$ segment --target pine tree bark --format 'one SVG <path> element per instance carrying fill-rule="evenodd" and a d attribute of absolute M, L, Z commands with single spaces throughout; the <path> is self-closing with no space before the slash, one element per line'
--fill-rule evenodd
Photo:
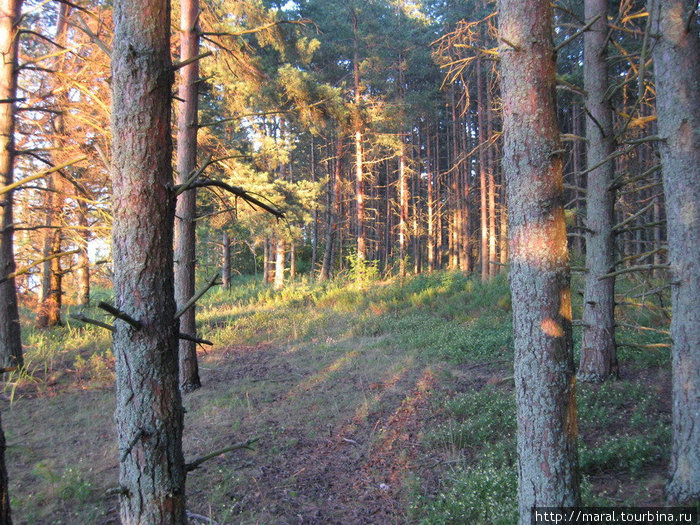
<path fill-rule="evenodd" d="M 515 357 L 514 367 L 518 429 L 517 433 L 519 488 L 519 524 L 530 525 L 533 506 L 574 506 L 580 503 L 577 449 L 577 427 L 574 370 L 571 331 L 571 305 L 567 243 L 563 205 L 563 179 L 555 96 L 555 59 L 552 36 L 552 9 L 548 0 L 499 0 L 499 55 L 501 59 L 501 86 L 504 108 L 504 168 L 509 209 L 510 282 L 512 295 Z"/>
<path fill-rule="evenodd" d="M 185 472 L 182 448 L 183 411 L 178 381 L 178 322 L 174 319 L 173 244 L 174 202 L 172 191 L 171 92 L 173 73 L 170 55 L 170 3 L 166 0 L 123 0 L 114 4 L 114 33 L 112 59 L 112 140 L 114 291 L 116 307 L 141 323 L 138 329 L 120 320 L 116 321 L 113 345 L 116 362 L 116 384 L 117 396 L 116 421 L 120 459 L 121 521 L 127 524 L 185 524 Z"/>
<path fill-rule="evenodd" d="M 700 241 L 700 119 L 700 44 L 698 36 L 699 24 L 693 13 L 696 2 L 689 0 L 658 0 L 649 2 L 652 26 L 651 33 L 659 36 L 653 51 L 659 135 L 664 140 L 659 144 L 666 208 L 672 293 L 671 297 L 672 317 L 671 325 L 672 351 L 672 409 L 673 433 L 669 482 L 666 487 L 668 500 L 681 503 L 691 503 L 700 499 L 700 308 L 700 263 L 697 252 Z"/>
<path fill-rule="evenodd" d="M 194 221 L 196 213 L 196 190 L 189 190 L 180 194 L 177 200 L 175 216 L 175 243 L 174 247 L 175 269 L 175 297 L 178 308 L 187 303 L 195 293 L 196 234 Z M 179 105 L 177 143 L 177 184 L 184 184 L 196 167 L 197 155 L 198 104 L 199 60 L 196 60 L 180 69 L 181 79 L 177 96 L 182 100 Z M 199 14 L 199 0 L 182 0 L 181 5 L 180 46 L 180 60 L 192 59 L 199 54 L 199 29 L 197 21 Z M 191 392 L 201 387 L 197 360 L 196 345 L 193 341 L 179 340 L 179 362 L 180 386 L 183 392 Z M 180 331 L 196 337 L 196 306 L 191 306 L 180 318 Z"/>
<path fill-rule="evenodd" d="M 580 362 L 577 378 L 584 381 L 599 382 L 618 374 L 618 367 L 615 338 L 614 307 L 614 278 L 600 279 L 614 269 L 614 240 L 613 233 L 615 192 L 610 188 L 614 177 L 614 163 L 607 162 L 588 173 L 586 208 L 586 268 L 583 313 L 583 337 Z M 584 35 L 584 87 L 587 94 L 586 107 L 589 113 L 586 121 L 587 159 L 588 167 L 597 165 L 614 152 L 613 114 L 611 102 L 606 97 L 608 86 L 607 55 L 607 0 L 585 0 L 585 20 L 591 20 L 595 15 L 599 17 Z"/>
<path fill-rule="evenodd" d="M 14 182 L 14 162 L 15 144 L 14 139 L 15 117 L 15 100 L 17 88 L 17 67 L 18 23 L 22 4 L 22 0 L 0 0 L 0 53 L 4 59 L 0 61 L 0 124 L 0 190 Z M 0 367 L 23 366 L 23 359 L 15 279 L 11 278 L 0 284 Z M 13 213 L 13 190 L 0 194 L 0 277 L 4 278 L 15 272 Z"/>
<path fill-rule="evenodd" d="M 2 426 L 1 416 L 0 419 L 0 525 L 11 525 L 12 523 L 11 517 L 10 498 L 8 488 L 8 477 L 5 459 L 6 443 L 4 432 Z"/>

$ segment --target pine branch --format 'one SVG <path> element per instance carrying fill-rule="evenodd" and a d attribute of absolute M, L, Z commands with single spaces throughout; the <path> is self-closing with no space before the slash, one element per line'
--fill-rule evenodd
<path fill-rule="evenodd" d="M 175 71 L 199 60 L 213 55 L 213 52 L 209 51 L 200 54 L 194 57 L 191 57 L 183 61 L 175 62 L 172 66 L 172 70 Z"/>
<path fill-rule="evenodd" d="M 668 269 L 671 267 L 668 265 L 656 265 L 651 264 L 647 265 L 643 265 L 626 268 L 609 273 L 599 277 L 599 280 L 602 280 L 615 277 L 621 274 L 635 272 L 645 271 L 657 269 Z"/>
<path fill-rule="evenodd" d="M 137 330 L 140 330 L 143 326 L 141 322 L 135 319 L 113 306 L 103 301 L 98 302 L 98 307 L 106 311 L 115 317 L 126 322 L 127 323 Z"/>
<path fill-rule="evenodd" d="M 186 463 L 185 468 L 186 472 L 190 472 L 196 469 L 203 463 L 218 456 L 235 450 L 244 449 L 253 450 L 251 445 L 257 442 L 261 438 L 258 437 L 249 439 L 244 442 L 218 450 L 196 459 L 192 462 Z"/>
<path fill-rule="evenodd" d="M 652 202 L 626 219 L 619 223 L 615 225 L 611 228 L 613 232 L 615 232 L 623 228 L 634 220 L 648 211 L 653 207 L 654 203 Z"/>
<path fill-rule="evenodd" d="M 12 273 L 0 279 L 0 285 L 18 276 L 26 274 L 33 268 L 45 262 L 68 255 L 71 255 L 79 252 L 79 249 L 75 249 L 68 251 L 59 253 L 48 256 L 36 261 L 30 265 Z"/>
<path fill-rule="evenodd" d="M 558 45 L 554 49 L 555 54 L 556 53 L 571 42 L 580 36 L 585 32 L 599 19 L 601 15 L 599 14 L 595 16 L 587 23 L 575 33 L 563 41 Z"/>
<path fill-rule="evenodd" d="M 0 195 L 7 193 L 24 184 L 34 181 L 54 172 L 56 172 L 86 159 L 87 155 L 82 155 L 63 164 L 47 169 L 8 185 L 0 188 Z"/>
<path fill-rule="evenodd" d="M 174 318 L 177 319 L 179 318 L 191 307 L 211 288 L 217 284 L 216 282 L 219 277 L 220 273 L 216 272 L 212 277 L 201 290 L 196 293 L 181 308 L 175 313 Z"/>
<path fill-rule="evenodd" d="M 215 180 L 206 180 L 208 181 L 193 182 L 187 189 L 215 187 L 223 189 L 241 198 L 250 204 L 250 205 L 257 206 L 278 218 L 284 218 L 284 213 L 264 203 L 252 196 L 246 191 L 239 187 L 235 187 L 221 181 Z"/>

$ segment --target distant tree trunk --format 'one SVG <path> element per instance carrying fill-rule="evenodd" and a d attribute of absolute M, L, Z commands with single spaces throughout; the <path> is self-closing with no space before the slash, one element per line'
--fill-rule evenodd
<path fill-rule="evenodd" d="M 436 269 L 436 265 L 435 248 L 436 244 L 435 239 L 435 208 L 433 159 L 432 156 L 431 144 L 432 138 L 430 132 L 430 124 L 427 124 L 426 147 L 427 160 L 426 164 L 427 170 L 427 243 L 428 271 L 431 272 Z"/>
<path fill-rule="evenodd" d="M 489 278 L 488 225 L 488 192 L 487 181 L 489 168 L 487 154 L 487 148 L 486 144 L 488 140 L 486 121 L 486 114 L 487 110 L 485 93 L 488 88 L 483 77 L 481 59 L 477 59 L 477 108 L 480 146 L 478 154 L 479 162 L 480 202 L 480 218 L 481 240 L 480 246 L 481 258 L 481 278 L 482 282 L 487 282 Z"/>
<path fill-rule="evenodd" d="M 340 192 L 340 180 L 342 172 L 342 160 L 344 145 L 342 135 L 339 134 L 336 141 L 336 155 L 333 173 L 328 184 L 328 209 L 327 216 L 326 247 L 319 280 L 324 281 L 330 279 L 333 263 L 333 248 L 338 227 L 338 208 Z"/>
<path fill-rule="evenodd" d="M 285 249 L 285 241 L 280 237 L 277 238 L 275 253 L 276 253 L 275 261 L 274 282 L 274 289 L 281 289 L 284 285 L 284 271 Z"/>
<path fill-rule="evenodd" d="M 552 36 L 552 9 L 549 0 L 499 0 L 499 55 L 501 59 L 501 89 L 504 107 L 504 167 L 509 208 L 510 280 L 512 295 L 515 359 L 514 368 L 518 424 L 519 520 L 520 525 L 531 525 L 531 509 L 536 505 L 548 507 L 575 506 L 580 503 L 577 449 L 577 426 L 574 369 L 571 330 L 571 304 L 567 243 L 563 203 L 563 180 L 555 97 L 555 63 Z"/>
<path fill-rule="evenodd" d="M 2 422 L 0 417 L 0 525 L 11 525 L 12 523 L 11 517 L 10 498 L 8 488 L 8 477 L 5 460 L 6 442 L 4 432 L 2 426 Z"/>
<path fill-rule="evenodd" d="M 653 52 L 656 87 L 659 135 L 663 140 L 660 144 L 668 232 L 670 272 L 673 289 L 671 297 L 672 317 L 671 323 L 673 386 L 673 435 L 671 456 L 670 477 L 666 488 L 668 500 L 683 503 L 691 503 L 700 499 L 700 311 L 700 263 L 697 252 L 700 241 L 700 126 L 700 47 L 697 18 L 692 15 L 696 2 L 689 0 L 660 0 L 650 3 L 652 24 L 651 33 L 660 35 Z"/>
<path fill-rule="evenodd" d="M 231 286 L 231 263 L 230 242 L 230 238 L 228 232 L 224 230 L 223 234 L 222 245 L 222 285 L 225 290 L 230 290 Z"/>
<path fill-rule="evenodd" d="M 196 233 L 194 220 L 196 213 L 196 190 L 189 190 L 181 194 L 177 200 L 175 216 L 175 297 L 178 308 L 187 303 L 195 293 Z M 178 119 L 177 148 L 177 183 L 182 185 L 196 168 L 197 152 L 199 62 L 196 60 L 180 69 L 181 77 L 178 93 L 180 100 Z M 180 61 L 196 57 L 199 53 L 199 30 L 197 20 L 199 16 L 199 0 L 182 0 L 181 6 L 180 44 L 181 48 Z M 180 385 L 183 392 L 192 392 L 201 386 L 198 368 L 196 345 L 193 341 L 179 340 L 179 363 Z M 191 306 L 180 318 L 180 332 L 196 336 L 195 306 Z"/>
<path fill-rule="evenodd" d="M 88 305 L 90 300 L 90 264 L 89 260 L 88 247 L 90 236 L 87 205 L 83 200 L 78 200 L 78 224 L 80 228 L 79 235 L 79 241 L 77 259 L 76 277 L 77 281 L 77 301 L 79 306 L 84 307 Z"/>
<path fill-rule="evenodd" d="M 357 13 L 353 10 L 354 55 L 353 60 L 354 94 L 355 111 L 353 117 L 354 121 L 355 155 L 355 190 L 357 222 L 357 255 L 359 259 L 366 259 L 367 250 L 366 243 L 365 218 L 365 196 L 363 166 L 362 139 L 362 119 L 360 114 L 361 98 L 361 91 L 359 65 L 359 44 L 358 21 Z"/>
<path fill-rule="evenodd" d="M 493 264 L 496 259 L 496 227 L 495 196 L 496 192 L 495 181 L 496 160 L 495 159 L 495 144 L 490 144 L 486 151 L 487 155 L 488 216 L 488 220 L 489 254 L 488 258 L 489 264 L 489 279 L 493 278 L 497 272 L 497 265 Z M 491 86 L 488 85 L 488 78 L 484 78 L 486 97 L 486 134 L 487 140 L 491 140 L 493 136 L 493 122 L 494 116 Z"/>
<path fill-rule="evenodd" d="M 15 110 L 14 101 L 17 89 L 17 65 L 18 23 L 22 4 L 22 0 L 0 0 L 0 53 L 4 58 L 0 63 L 0 102 L 0 190 L 14 182 L 14 144 Z M 15 279 L 10 278 L 0 285 L 0 367 L 23 366 L 23 359 Z M 0 207 L 2 214 L 0 224 L 0 279 L 4 279 L 15 272 L 13 213 L 13 190 L 0 194 Z"/>
<path fill-rule="evenodd" d="M 42 279 L 37 318 L 37 325 L 42 328 L 58 326 L 62 324 L 61 314 L 62 302 L 62 270 L 59 257 L 55 257 L 43 263 Z M 43 256 L 48 257 L 61 253 L 62 230 L 53 223 L 51 228 L 46 230 L 46 234 Z M 52 222 L 56 217 L 56 210 L 46 213 L 52 217 L 46 220 Z M 55 201 L 48 203 L 49 206 L 53 206 Z"/>
<path fill-rule="evenodd" d="M 586 242 L 586 267 L 583 312 L 583 337 L 578 377 L 582 381 L 601 382 L 611 376 L 618 376 L 618 367 L 615 338 L 614 307 L 614 278 L 601 279 L 601 277 L 614 270 L 614 241 L 613 234 L 615 193 L 610 187 L 614 177 L 614 164 L 610 161 L 589 172 L 587 185 Z M 606 99 L 608 88 L 607 53 L 607 0 L 585 0 L 585 20 L 600 16 L 584 35 L 584 86 L 587 93 L 586 107 L 589 113 L 586 120 L 587 164 L 591 167 L 599 164 L 614 152 L 613 116 L 611 103 Z"/>
<path fill-rule="evenodd" d="M 319 212 L 318 205 L 315 204 L 313 212 L 313 221 L 311 238 L 312 250 L 310 273 L 313 277 L 317 264 L 318 252 L 319 220 Z M 315 149 L 314 136 L 312 133 L 311 137 L 310 158 L 311 176 L 312 182 L 316 183 L 316 172 Z"/>
<path fill-rule="evenodd" d="M 46 228 L 44 235 L 42 255 L 46 260 L 42 265 L 42 277 L 37 312 L 37 325 L 42 328 L 58 326 L 62 324 L 61 314 L 62 298 L 62 272 L 60 258 L 54 257 L 61 252 L 61 242 L 63 237 L 62 228 L 64 220 L 63 211 L 65 203 L 64 189 L 61 183 L 61 176 L 57 173 L 53 173 L 48 176 L 47 183 L 47 190 L 44 196 L 45 223 Z M 53 132 L 53 159 L 55 164 L 60 164 L 59 156 L 64 145 L 65 131 L 64 117 L 62 112 L 66 109 L 67 96 L 59 91 L 56 106 L 59 112 L 52 118 Z M 54 41 L 65 47 L 65 34 L 67 27 L 68 5 L 60 4 L 58 10 Z M 60 69 L 61 63 L 57 61 L 55 68 Z"/>
<path fill-rule="evenodd" d="M 292 281 L 296 278 L 296 249 L 295 245 L 294 240 L 290 240 L 290 248 L 289 252 L 290 258 L 290 269 L 289 276 Z"/>
<path fill-rule="evenodd" d="M 466 273 L 471 272 L 471 244 L 470 240 L 471 228 L 471 219 L 469 205 L 470 196 L 469 171 L 466 158 L 460 161 L 459 178 L 459 193 L 461 215 L 460 240 L 460 251 L 459 255 L 460 265 L 460 270 Z M 468 151 L 467 131 L 466 128 L 467 124 L 466 119 L 460 121 L 459 132 L 461 143 L 462 152 Z M 469 110 L 465 102 L 464 112 L 465 116 Z"/>
<path fill-rule="evenodd" d="M 120 320 L 115 321 L 116 331 L 113 335 L 117 396 L 116 421 L 120 460 L 121 522 L 131 524 L 185 524 L 185 472 L 182 448 L 183 411 L 178 380 L 178 322 L 174 320 L 173 245 L 174 200 L 172 192 L 172 148 L 170 122 L 171 90 L 173 75 L 170 57 L 170 6 L 167 0 L 123 0 L 114 4 L 114 33 L 112 59 L 112 135 L 114 290 L 116 307 L 141 323 L 139 330 Z"/>
<path fill-rule="evenodd" d="M 401 149 L 399 155 L 399 235 L 399 273 L 401 277 L 405 277 L 406 273 L 406 249 L 408 233 L 409 194 L 408 185 L 408 177 L 406 167 L 405 143 L 401 137 Z"/>

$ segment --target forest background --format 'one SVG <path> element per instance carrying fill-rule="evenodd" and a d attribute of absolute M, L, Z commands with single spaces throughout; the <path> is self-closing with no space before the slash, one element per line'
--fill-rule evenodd
<path fill-rule="evenodd" d="M 176 146 L 174 190 L 179 197 L 174 216 L 176 318 L 180 318 L 180 388 L 189 393 L 200 386 L 196 347 L 214 340 L 215 348 L 291 337 L 271 330 L 261 318 L 259 340 L 217 329 L 239 321 L 214 320 L 209 308 L 230 302 L 236 309 L 274 303 L 280 316 L 296 301 L 307 307 L 348 283 L 342 294 L 369 293 L 367 283 L 397 295 L 394 306 L 348 298 L 347 322 L 353 335 L 412 334 L 402 310 L 451 301 L 452 293 L 476 290 L 494 299 L 495 314 L 482 318 L 475 309 L 448 313 L 440 345 L 432 332 L 421 346 L 455 362 L 512 355 L 512 339 L 500 326 L 510 324 L 510 304 L 503 280 L 509 264 L 499 46 L 495 1 L 248 2 L 221 1 L 173 3 L 172 48 L 175 77 L 171 133 Z M 3 35 L 17 44 L 16 94 L 2 96 L 2 109 L 13 124 L 2 134 L 15 142 L 3 149 L 1 284 L 5 309 L 0 334 L 8 397 L 47 395 L 67 370 L 83 370 L 103 379 L 110 377 L 114 359 L 94 324 L 114 320 L 112 282 L 120 264 L 113 256 L 111 236 L 119 206 L 114 207 L 110 57 L 115 47 L 111 2 L 6 2 Z M 612 2 L 558 2 L 553 8 L 558 123 L 568 250 L 580 292 L 574 299 L 579 380 L 598 383 L 619 375 L 648 385 L 650 376 L 669 372 L 671 286 L 675 283 L 668 261 L 667 204 L 662 183 L 653 54 L 660 46 L 644 2 L 624 0 Z M 671 428 L 669 407 L 660 406 L 664 424 L 650 429 L 641 425 L 612 455 L 635 456 L 636 445 L 652 457 L 642 468 L 658 469 L 667 462 Z M 438 515 L 451 497 L 414 489 L 415 514 Z M 427 444 L 446 439 L 445 454 L 460 457 L 468 447 L 451 429 L 445 437 L 427 437 Z M 491 332 L 496 341 L 471 344 L 456 341 L 465 327 Z M 220 282 L 222 286 L 197 318 L 189 300 Z M 326 335 L 309 321 L 306 334 L 295 325 L 294 337 L 310 341 Z M 697 22 L 695 4 L 683 2 L 687 33 Z M 508 367 L 485 380 L 509 391 Z M 355 320 L 355 308 L 372 308 L 374 319 Z M 689 171 L 691 196 L 697 192 L 697 166 Z M 258 276 L 269 285 L 259 288 L 242 276 Z M 71 343 L 74 337 L 95 337 L 103 342 Z M 511 483 L 504 454 L 502 487 Z M 635 436 L 652 431 L 649 441 L 638 445 Z M 657 386 L 669 398 L 668 378 Z M 455 492 L 462 481 L 443 486 Z M 611 485 L 625 486 L 615 475 Z"/>

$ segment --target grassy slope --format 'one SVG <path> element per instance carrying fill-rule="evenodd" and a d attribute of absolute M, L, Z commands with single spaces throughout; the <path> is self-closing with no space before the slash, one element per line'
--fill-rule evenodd
<path fill-rule="evenodd" d="M 261 438 L 254 451 L 240 451 L 213 459 L 188 476 L 189 509 L 225 523 L 276 523 L 299 516 L 319 522 L 513 523 L 514 519 L 515 470 L 510 303 L 504 278 L 485 286 L 455 273 L 408 278 L 404 283 L 371 281 L 362 285 L 298 283 L 278 293 L 251 280 L 240 280 L 230 292 L 211 294 L 198 313 L 202 333 L 217 345 L 201 360 L 204 388 L 186 398 L 185 454 L 190 459 L 252 437 Z M 103 496 L 105 490 L 115 486 L 118 471 L 112 426 L 111 356 L 106 335 L 97 329 L 73 326 L 50 332 L 27 331 L 25 338 L 31 374 L 11 378 L 5 392 L 14 402 L 3 407 L 14 514 L 16 523 L 103 523 L 115 518 L 117 499 Z M 579 393 L 581 445 L 585 500 L 588 504 L 659 503 L 669 443 L 668 358 L 666 350 L 621 350 L 623 380 L 601 386 L 582 385 Z M 653 343 L 653 333 L 622 334 L 619 339 Z M 661 322 L 653 313 L 643 320 L 652 325 Z"/>

